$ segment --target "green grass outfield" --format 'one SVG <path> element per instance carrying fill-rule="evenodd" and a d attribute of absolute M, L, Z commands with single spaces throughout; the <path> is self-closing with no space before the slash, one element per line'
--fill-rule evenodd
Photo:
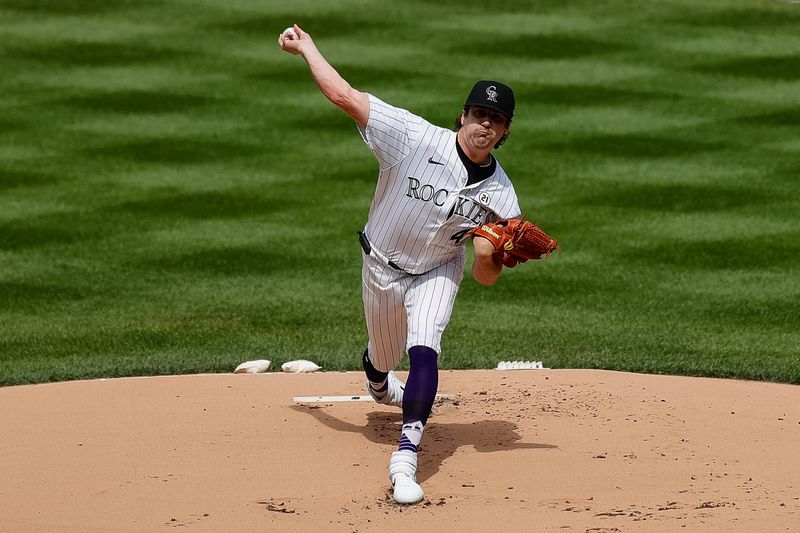
<path fill-rule="evenodd" d="M 562 254 L 506 272 L 496 286 L 487 289 L 466 277 L 442 346 L 444 368 L 490 368 L 502 360 L 540 360 L 550 367 L 584 367 L 800 382 L 800 4 L 773 0 L 721 1 L 445 1 L 65 0 L 0 0 L 0 385 L 103 376 L 231 371 L 242 360 L 310 358 L 328 370 L 357 368 L 365 340 L 360 290 L 360 253 L 355 233 L 364 223 L 375 185 L 377 165 L 350 120 L 320 96 L 302 60 L 279 51 L 276 35 L 295 20 L 311 33 L 321 50 L 353 85 L 449 128 L 474 80 L 497 77 L 515 87 L 518 103 L 511 138 L 497 154 L 516 186 L 523 209 L 562 243 Z"/>

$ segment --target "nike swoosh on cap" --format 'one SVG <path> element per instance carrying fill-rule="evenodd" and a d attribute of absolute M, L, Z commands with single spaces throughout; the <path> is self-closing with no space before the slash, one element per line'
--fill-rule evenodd
<path fill-rule="evenodd" d="M 434 160 L 433 157 L 429 157 L 428 162 L 429 164 L 440 165 L 444 165 L 444 163 L 440 162 Z"/>

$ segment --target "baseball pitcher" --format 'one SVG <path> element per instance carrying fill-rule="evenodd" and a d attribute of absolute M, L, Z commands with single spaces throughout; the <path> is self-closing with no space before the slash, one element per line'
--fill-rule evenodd
<path fill-rule="evenodd" d="M 494 285 L 504 268 L 547 254 L 558 245 L 529 221 L 519 220 L 520 210 L 513 185 L 492 152 L 508 138 L 516 101 L 510 87 L 497 81 L 478 81 L 469 93 L 457 121 L 455 131 L 433 125 L 421 117 L 351 87 L 323 57 L 309 34 L 295 24 L 277 38 L 282 50 L 303 58 L 323 95 L 356 122 L 361 137 L 377 159 L 379 170 L 376 188 L 365 227 L 357 233 L 363 253 L 362 290 L 368 342 L 363 358 L 367 390 L 378 403 L 402 406 L 403 423 L 397 451 L 393 451 L 388 468 L 395 501 L 404 504 L 420 502 L 425 494 L 416 480 L 418 450 L 438 387 L 438 362 L 443 331 L 447 325 L 463 275 L 467 239 L 473 238 L 474 258 L 472 275 L 481 285 Z M 405 385 L 392 372 L 406 352 L 410 359 L 410 372 Z"/>

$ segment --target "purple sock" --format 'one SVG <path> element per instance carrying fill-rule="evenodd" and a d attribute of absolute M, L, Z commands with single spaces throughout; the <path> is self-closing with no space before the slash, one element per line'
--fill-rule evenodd
<path fill-rule="evenodd" d="M 403 428 L 399 445 L 400 450 L 418 451 L 423 430 L 432 409 L 438 387 L 438 353 L 432 349 L 424 346 L 415 346 L 409 349 L 410 369 L 403 396 Z"/>

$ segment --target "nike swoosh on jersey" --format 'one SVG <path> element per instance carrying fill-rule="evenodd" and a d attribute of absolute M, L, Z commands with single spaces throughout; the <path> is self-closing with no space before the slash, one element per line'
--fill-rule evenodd
<path fill-rule="evenodd" d="M 429 157 L 428 162 L 430 164 L 439 165 L 443 165 L 446 163 L 436 161 L 432 158 L 434 157 Z"/>

